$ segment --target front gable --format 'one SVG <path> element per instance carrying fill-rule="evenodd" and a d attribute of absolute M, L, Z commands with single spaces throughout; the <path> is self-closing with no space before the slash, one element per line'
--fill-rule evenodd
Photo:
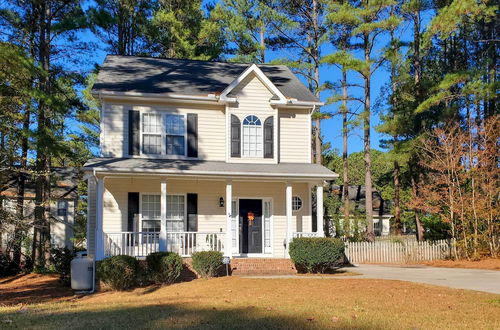
<path fill-rule="evenodd" d="M 223 101 L 233 102 L 239 100 L 239 96 L 246 97 L 261 97 L 267 102 L 275 104 L 287 104 L 287 99 L 283 94 L 268 78 L 256 64 L 251 64 L 243 73 L 224 89 L 220 96 L 220 100 Z"/>

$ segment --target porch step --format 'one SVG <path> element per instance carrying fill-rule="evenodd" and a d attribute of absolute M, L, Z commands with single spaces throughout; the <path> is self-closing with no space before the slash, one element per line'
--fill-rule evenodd
<path fill-rule="evenodd" d="M 230 263 L 231 271 L 232 275 L 292 275 L 297 273 L 296 269 L 290 259 L 268 258 L 233 258 Z"/>

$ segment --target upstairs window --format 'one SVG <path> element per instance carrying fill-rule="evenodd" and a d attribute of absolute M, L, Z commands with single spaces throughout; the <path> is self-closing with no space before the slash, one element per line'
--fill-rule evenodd
<path fill-rule="evenodd" d="M 262 125 L 261 120 L 257 117 L 253 115 L 249 115 L 244 119 L 242 124 L 243 128 L 243 133 L 242 135 L 243 139 L 242 143 L 243 147 L 243 156 L 252 157 L 262 157 L 263 151 L 263 142 Z"/>
<path fill-rule="evenodd" d="M 142 121 L 143 143 L 143 154 L 161 154 L 161 142 L 162 138 L 161 131 L 161 115 L 157 114 L 151 114 L 147 113 L 143 115 Z"/>
<path fill-rule="evenodd" d="M 59 200 L 58 202 L 57 200 L 57 216 L 61 216 L 63 217 L 67 216 L 68 209 L 68 205 L 67 201 L 63 200 Z"/>
<path fill-rule="evenodd" d="M 186 133 L 184 117 L 185 116 L 169 114 L 165 116 L 166 130 L 166 155 L 185 155 L 185 131 Z"/>
<path fill-rule="evenodd" d="M 143 113 L 142 116 L 142 153 L 146 155 L 161 155 L 186 156 L 186 123 L 184 115 L 176 114 Z"/>

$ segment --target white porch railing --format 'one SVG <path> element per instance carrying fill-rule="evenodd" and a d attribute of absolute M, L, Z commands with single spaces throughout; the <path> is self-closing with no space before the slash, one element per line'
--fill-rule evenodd
<path fill-rule="evenodd" d="M 145 257 L 150 254 L 159 251 L 159 246 L 160 232 L 117 232 L 115 233 L 104 233 L 104 253 L 105 257 L 117 255 L 127 255 L 135 257 Z M 224 248 L 224 241 L 225 233 L 218 232 L 214 233 L 210 232 L 166 232 L 166 250 L 169 252 L 175 252 L 184 257 L 189 257 L 195 252 L 212 250 L 223 252 Z"/>
<path fill-rule="evenodd" d="M 293 232 L 292 237 L 293 238 L 298 238 L 307 237 L 305 238 L 312 237 L 320 237 L 320 233 L 316 232 Z"/>

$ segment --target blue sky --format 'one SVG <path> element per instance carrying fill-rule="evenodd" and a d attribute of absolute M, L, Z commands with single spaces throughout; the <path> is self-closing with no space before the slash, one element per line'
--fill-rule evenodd
<path fill-rule="evenodd" d="M 376 149 L 380 149 L 380 141 L 384 137 L 376 131 L 376 126 L 380 124 L 380 111 L 383 110 L 383 106 L 379 108 L 375 106 L 379 101 L 384 99 L 381 95 L 384 86 L 388 85 L 389 79 L 389 73 L 385 67 L 381 67 L 372 75 L 372 89 L 371 94 L 372 102 L 372 128 L 371 132 L 372 140 L 371 146 Z M 341 124 L 341 116 L 335 116 L 330 119 L 322 121 L 322 133 L 324 137 L 324 141 L 331 143 L 332 148 L 342 150 Z M 86 41 L 96 43 L 97 47 L 92 50 L 90 60 L 86 63 L 85 67 L 80 67 L 78 71 L 84 71 L 89 72 L 94 66 L 94 64 L 102 64 L 106 55 L 105 47 L 90 31 L 80 32 L 80 38 Z M 348 145 L 349 153 L 361 151 L 363 148 L 363 135 L 362 128 L 360 127 L 350 132 Z M 335 82 L 339 82 L 341 72 L 335 67 L 326 65 L 321 67 L 320 74 L 321 84 L 326 81 Z M 383 47 L 388 43 L 388 35 L 381 35 L 377 40 L 374 55 Z M 410 26 L 403 25 L 400 30 L 400 37 L 404 39 L 412 33 Z M 352 72 L 348 74 L 348 81 L 360 84 L 363 82 L 356 73 Z M 278 57 L 286 56 L 286 53 L 272 52 L 267 52 L 266 55 L 268 61 L 272 60 Z M 334 104 L 323 106 L 322 110 L 334 113 L 338 112 L 338 108 L 339 104 Z M 325 55 L 334 51 L 333 47 L 328 44 L 324 44 L 321 55 Z M 358 88 L 352 88 L 349 93 L 356 96 L 362 96 L 363 91 Z M 352 103 L 349 110 L 358 109 L 361 111 L 361 105 L 358 103 Z M 322 101 L 326 101 L 331 92 L 325 91 L 321 94 Z M 425 15 L 423 23 L 428 22 L 429 15 Z M 87 8 L 89 4 L 83 6 Z M 304 80 L 300 76 L 299 79 Z"/>

